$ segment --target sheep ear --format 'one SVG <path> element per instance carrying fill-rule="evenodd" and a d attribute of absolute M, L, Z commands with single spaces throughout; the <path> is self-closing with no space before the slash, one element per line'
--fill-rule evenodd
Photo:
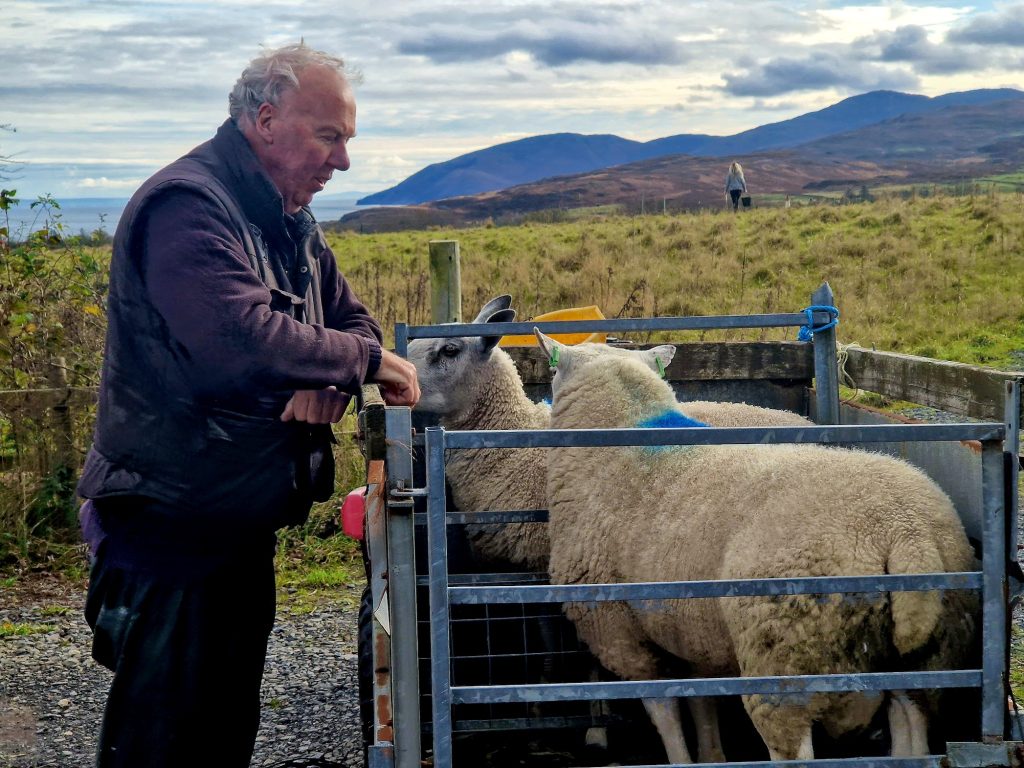
<path fill-rule="evenodd" d="M 550 367 L 556 367 L 558 364 L 564 350 L 565 346 L 552 338 L 547 336 L 534 327 L 534 333 L 542 350 L 549 361 Z"/>
<path fill-rule="evenodd" d="M 487 323 L 503 322 L 512 322 L 515 320 L 516 310 L 506 308 L 493 312 L 486 320 Z M 500 341 L 501 335 L 485 336 L 481 337 L 482 347 L 481 351 L 485 354 L 489 353 Z"/>
<path fill-rule="evenodd" d="M 660 345 L 641 353 L 646 363 L 650 368 L 658 373 L 663 378 L 665 378 L 665 372 L 673 359 L 677 348 L 673 345 Z"/>
<path fill-rule="evenodd" d="M 472 322 L 477 323 L 487 322 L 491 315 L 501 310 L 507 309 L 511 306 L 512 296 L 505 294 L 494 298 L 485 304 L 481 309 L 477 316 Z"/>

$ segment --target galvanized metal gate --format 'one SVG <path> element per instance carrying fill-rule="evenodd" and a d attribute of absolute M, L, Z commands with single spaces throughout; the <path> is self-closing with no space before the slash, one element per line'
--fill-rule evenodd
<path fill-rule="evenodd" d="M 418 767 L 422 758 L 416 591 L 414 498 L 426 497 L 428 576 L 420 578 L 429 588 L 430 731 L 434 766 L 452 768 L 453 706 L 472 704 L 834 691 L 980 687 L 983 703 L 980 714 L 983 744 L 951 745 L 946 758 L 841 760 L 838 764 L 913 766 L 1011 764 L 1004 740 L 1006 715 L 1007 559 L 1015 559 L 1015 543 L 1007 541 L 1006 508 L 1016 509 L 1016 460 L 1003 450 L 1008 433 L 1016 454 L 1018 399 L 1007 405 L 1007 424 L 831 426 L 840 420 L 835 333 L 832 327 L 814 334 L 816 428 L 795 428 L 594 430 L 527 432 L 447 432 L 439 427 L 426 429 L 427 487 L 414 488 L 411 450 L 414 439 L 409 409 L 383 408 L 388 475 L 371 473 L 367 517 L 369 547 L 373 552 L 371 581 L 377 636 L 391 638 L 374 646 L 375 687 L 381 706 L 376 708 L 375 739 L 368 752 L 370 766 Z M 446 450 L 528 447 L 720 444 L 803 442 L 826 444 L 904 444 L 977 440 L 982 445 L 980 479 L 983 570 L 973 573 L 566 586 L 454 583 L 450 578 L 446 531 L 449 524 L 466 522 L 468 516 L 446 510 L 444 458 Z M 450 622 L 453 606 L 563 603 L 569 601 L 676 599 L 723 596 L 879 592 L 977 588 L 983 595 L 983 657 L 980 669 L 925 672 L 828 675 L 781 678 L 694 679 L 501 686 L 452 685 Z M 614 332 L 827 325 L 830 315 L 822 310 L 791 314 L 589 321 L 585 329 Z M 408 339 L 481 335 L 479 324 L 397 327 L 396 350 L 404 355 Z M 544 519 L 543 513 L 520 511 L 470 515 L 475 522 L 502 522 Z M 487 335 L 529 333 L 535 323 L 488 323 Z M 582 323 L 536 323 L 546 334 L 580 330 Z M 812 298 L 813 305 L 832 305 L 832 294 L 826 283 Z"/>

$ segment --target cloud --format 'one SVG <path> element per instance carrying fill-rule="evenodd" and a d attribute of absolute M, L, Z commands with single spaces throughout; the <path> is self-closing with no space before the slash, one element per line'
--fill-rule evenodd
<path fill-rule="evenodd" d="M 407 55 L 423 56 L 437 63 L 466 62 L 498 58 L 514 52 L 523 52 L 547 66 L 559 67 L 578 62 L 590 62 L 603 64 L 669 65 L 682 63 L 689 58 L 682 44 L 672 35 L 662 31 L 608 23 L 585 23 L 563 20 L 557 23 L 520 22 L 494 32 L 470 28 L 454 32 L 447 28 L 423 32 L 401 39 L 397 45 L 398 52 Z"/>
<path fill-rule="evenodd" d="M 1024 47 L 1024 3 L 1004 8 L 1001 12 L 979 15 L 962 27 L 952 30 L 946 39 L 953 43 L 965 43 L 983 45 L 997 45 L 1015 47 Z"/>
<path fill-rule="evenodd" d="M 919 82 L 916 76 L 906 71 L 858 61 L 853 57 L 844 57 L 830 52 L 801 58 L 779 57 L 754 66 L 747 73 L 736 75 L 724 74 L 726 92 L 739 96 L 771 97 L 786 93 L 834 88 L 846 90 L 905 89 L 917 88 Z"/>
<path fill-rule="evenodd" d="M 94 178 L 89 177 L 76 180 L 79 187 L 90 190 L 133 191 L 141 185 L 143 179 L 112 179 L 105 177 Z"/>
<path fill-rule="evenodd" d="M 906 25 L 891 31 L 881 32 L 858 39 L 851 46 L 852 51 L 859 51 L 865 56 L 881 62 L 907 63 L 914 65 L 915 70 L 927 74 L 948 74 L 979 69 L 979 62 L 976 55 L 959 47 L 946 43 L 941 45 L 931 42 L 927 32 L 922 26 Z"/>

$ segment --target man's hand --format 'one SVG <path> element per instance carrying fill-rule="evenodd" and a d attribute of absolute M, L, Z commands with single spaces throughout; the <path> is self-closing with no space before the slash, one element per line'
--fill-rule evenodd
<path fill-rule="evenodd" d="M 415 366 L 411 363 L 397 355 L 383 348 L 381 363 L 372 380 L 381 385 L 382 397 L 390 405 L 401 405 L 414 406 L 420 398 L 420 391 Z"/>
<path fill-rule="evenodd" d="M 338 423 L 346 409 L 351 398 L 348 394 L 339 391 L 333 386 L 320 390 L 297 390 L 287 404 L 280 417 L 282 421 L 294 420 L 314 424 Z"/>

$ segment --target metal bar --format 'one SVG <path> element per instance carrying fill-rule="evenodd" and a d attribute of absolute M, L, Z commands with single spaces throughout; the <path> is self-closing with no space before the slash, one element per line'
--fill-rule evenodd
<path fill-rule="evenodd" d="M 836 348 L 836 328 L 832 328 L 814 333 L 813 338 L 815 365 L 816 422 L 820 424 L 840 424 L 839 387 Z M 811 305 L 834 306 L 834 296 L 831 288 L 826 281 L 811 296 Z"/>
<path fill-rule="evenodd" d="M 949 768 L 944 755 L 893 758 L 889 757 L 848 758 L 815 759 L 811 761 L 790 760 L 784 761 L 710 763 L 701 763 L 699 768 L 772 768 L 776 765 L 780 768 Z M 631 765 L 630 768 L 692 768 L 692 765 L 676 764 L 660 764 L 656 765 Z"/>
<path fill-rule="evenodd" d="M 972 424 L 900 424 L 794 427 L 690 428 L 614 429 L 471 431 L 451 431 L 446 434 L 446 447 L 450 449 L 485 448 L 617 446 L 659 447 L 677 445 L 750 444 L 769 443 L 808 443 L 829 444 L 916 441 L 1002 440 L 1005 434 L 1004 424 L 991 422 Z"/>
<path fill-rule="evenodd" d="M 415 549 L 415 529 L 410 506 L 394 502 L 389 498 L 388 508 L 389 590 L 391 613 L 392 675 L 396 768 L 419 768 L 421 760 L 417 623 Z M 387 407 L 385 411 L 387 443 L 388 489 L 411 486 L 413 481 L 412 453 L 407 441 L 412 431 L 410 409 L 406 407 Z"/>
<path fill-rule="evenodd" d="M 526 522 L 547 522 L 549 518 L 548 510 L 535 509 L 535 510 L 483 511 L 447 512 L 447 519 L 449 524 L 488 524 Z"/>
<path fill-rule="evenodd" d="M 511 572 L 509 573 L 475 574 L 449 574 L 449 585 L 505 584 L 548 584 L 548 579 L 544 574 L 525 572 Z M 419 576 L 416 583 L 421 586 L 429 586 L 429 576 Z"/>
<path fill-rule="evenodd" d="M 403 358 L 407 357 L 409 334 L 409 326 L 404 323 L 396 323 L 395 328 L 395 350 L 396 354 Z"/>
<path fill-rule="evenodd" d="M 393 760 L 393 739 L 392 674 L 390 632 L 390 612 L 388 604 L 387 574 L 388 570 L 387 521 L 385 506 L 386 487 L 385 463 L 382 458 L 369 461 L 367 468 L 366 537 L 370 568 L 369 580 L 372 618 L 371 634 L 372 640 L 374 721 L 373 732 L 373 742 L 377 744 L 388 744 Z M 382 433 L 376 441 L 383 445 L 385 439 Z M 374 429 L 383 424 L 369 426 Z"/>
<path fill-rule="evenodd" d="M 447 545 L 444 453 L 445 449 L 445 434 L 442 427 L 427 427 L 426 432 L 426 452 L 428 489 L 428 524 L 427 528 L 430 616 L 432 700 L 434 763 L 439 768 L 450 768 L 452 764 L 452 726 L 450 668 L 449 664 L 450 654 L 447 553 Z"/>
<path fill-rule="evenodd" d="M 982 686 L 982 669 L 930 672 L 897 672 L 734 678 L 707 678 L 523 685 L 475 686 L 454 686 L 450 690 L 452 704 L 482 704 L 565 701 L 599 699 L 667 698 L 757 694 L 800 695 L 815 693 L 853 691 L 912 690 L 939 688 L 971 688 Z"/>
<path fill-rule="evenodd" d="M 597 724 L 596 719 L 590 716 L 581 715 L 575 716 L 541 717 L 477 719 L 458 719 L 454 721 L 453 727 L 455 732 L 469 732 L 507 730 L 534 730 L 584 728 Z"/>
<path fill-rule="evenodd" d="M 991 743 L 1003 740 L 1006 712 L 1006 694 L 1004 688 L 1003 675 L 1007 649 L 1007 566 L 1005 552 L 1005 536 L 1003 470 L 1004 466 L 1002 445 L 999 441 L 992 440 L 982 443 L 982 487 L 983 505 L 982 564 L 984 576 L 983 600 L 982 655 L 983 673 L 981 734 L 984 742 Z"/>
<path fill-rule="evenodd" d="M 1021 766 L 1021 741 L 1011 741 L 991 744 L 984 744 L 976 742 L 953 742 L 947 743 L 947 757 L 946 764 L 947 768 L 979 768 L 983 766 Z"/>
<path fill-rule="evenodd" d="M 1007 463 L 1008 469 L 1008 476 L 1005 481 L 1008 492 L 1006 503 L 1006 510 L 1018 510 L 1018 483 L 1019 471 L 1021 388 L 1019 379 L 1005 382 L 1004 415 L 1007 431 L 1004 443 L 1004 451 L 1010 455 L 1010 459 Z M 1009 562 L 1017 562 L 1018 558 L 1017 546 L 1019 537 L 1017 516 L 1011 513 L 1008 518 L 1007 557 Z"/>
<path fill-rule="evenodd" d="M 395 768 L 395 761 L 394 746 L 389 743 L 382 743 L 370 745 L 367 752 L 367 768 Z"/>
<path fill-rule="evenodd" d="M 776 313 L 769 314 L 670 317 L 568 321 L 488 323 L 486 327 L 471 323 L 436 325 L 407 326 L 408 338 L 444 338 L 487 335 L 515 335 L 532 334 L 535 327 L 548 334 L 554 333 L 595 332 L 664 331 L 671 330 L 699 330 L 741 328 L 792 327 L 805 325 L 808 319 L 804 313 Z M 829 313 L 817 311 L 813 313 L 815 322 L 825 324 L 830 318 Z"/>
<path fill-rule="evenodd" d="M 981 573 L 977 572 L 917 574 L 887 574 L 867 576 L 823 576 L 817 577 L 628 583 L 507 586 L 453 586 L 448 589 L 450 604 L 599 602 L 606 601 L 657 601 L 671 599 L 750 596 L 850 593 L 882 593 L 892 591 L 919 591 L 961 589 L 982 589 L 984 580 Z M 636 609 L 644 611 L 645 605 L 638 605 Z"/>

